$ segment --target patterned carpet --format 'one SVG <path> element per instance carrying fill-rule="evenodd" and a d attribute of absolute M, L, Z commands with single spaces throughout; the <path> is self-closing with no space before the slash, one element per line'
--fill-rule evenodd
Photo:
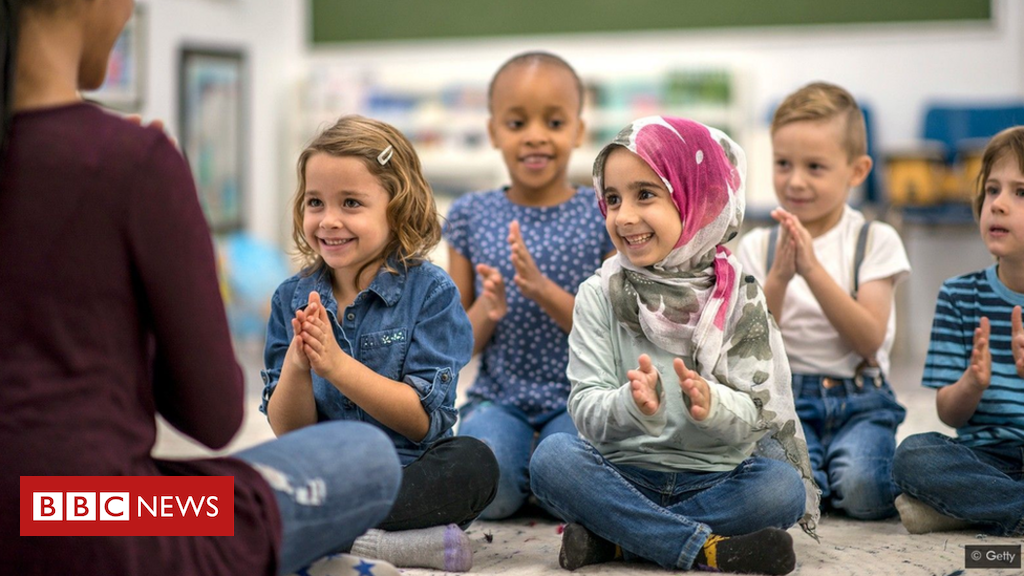
<path fill-rule="evenodd" d="M 1023 545 L 1024 540 L 987 537 L 970 532 L 954 532 L 911 536 L 896 519 L 882 522 L 859 522 L 840 517 L 825 516 L 819 526 L 820 545 L 797 528 L 791 529 L 797 556 L 797 569 L 793 574 L 801 576 L 917 576 L 1024 575 L 1024 570 L 965 570 L 965 545 Z M 472 573 L 517 576 L 556 575 L 566 573 L 557 566 L 560 542 L 559 525 L 552 520 L 533 516 L 522 516 L 500 522 L 477 521 L 467 531 L 476 552 Z M 898 398 L 908 409 L 907 419 L 899 429 L 896 439 L 901 440 L 910 434 L 933 430 L 951 434 L 951 430 L 940 423 L 935 413 L 934 393 L 919 386 L 922 360 L 895 362 L 893 369 L 893 383 Z M 228 454 L 273 437 L 264 416 L 257 411 L 260 389 L 258 356 L 241 355 L 247 376 L 251 378 L 248 404 L 251 408 L 241 431 L 232 444 L 219 453 Z M 165 457 L 192 457 L 211 454 L 161 422 L 155 454 Z M 584 567 L 576 574 L 664 574 L 669 573 L 654 565 L 613 563 Z M 353 574 L 352 566 L 340 560 L 320 563 L 309 576 L 340 576 Z M 417 569 L 403 569 L 402 573 L 409 576 L 425 576 L 439 572 Z M 471 365 L 462 375 L 463 381 L 472 382 Z"/>
<path fill-rule="evenodd" d="M 1022 539 L 994 538 L 968 532 L 953 532 L 911 536 L 897 520 L 881 522 L 861 522 L 835 517 L 825 517 L 819 527 L 820 545 L 796 528 L 792 529 L 798 564 L 794 576 L 966 576 L 970 574 L 1024 574 L 1021 570 L 965 570 L 965 545 L 1010 545 L 1019 547 L 1024 543 Z M 560 544 L 559 525 L 554 520 L 525 516 L 499 522 L 476 521 L 467 532 L 474 546 L 475 560 L 471 574 L 530 576 L 568 574 L 559 568 L 557 559 Z M 573 574 L 670 574 L 656 565 L 610 563 L 584 567 Z M 316 565 L 315 576 L 347 575 L 348 565 L 338 560 L 336 564 L 329 561 Z M 402 569 L 402 574 L 409 576 L 426 576 L 444 573 L 420 569 Z"/>

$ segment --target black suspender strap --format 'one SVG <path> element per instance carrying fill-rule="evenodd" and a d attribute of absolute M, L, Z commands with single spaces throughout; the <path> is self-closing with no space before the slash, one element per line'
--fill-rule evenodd
<path fill-rule="evenodd" d="M 772 266 L 774 260 L 776 249 L 777 240 L 779 233 L 779 225 L 775 225 L 770 230 L 768 241 L 768 245 L 766 261 L 765 275 L 766 277 Z"/>
<path fill-rule="evenodd" d="M 860 229 L 856 246 L 853 273 L 853 285 L 852 295 L 855 300 L 859 290 L 859 278 L 860 268 L 863 262 L 865 255 L 869 231 L 871 222 L 869 221 L 864 223 Z"/>

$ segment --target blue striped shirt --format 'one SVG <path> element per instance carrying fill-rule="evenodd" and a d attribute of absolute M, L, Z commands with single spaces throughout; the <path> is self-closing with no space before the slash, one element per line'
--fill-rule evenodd
<path fill-rule="evenodd" d="M 990 385 L 985 391 L 974 413 L 965 425 L 957 429 L 958 436 L 968 445 L 981 445 L 1007 442 L 1024 443 L 1024 380 L 1017 375 L 1011 349 L 1011 311 L 1015 305 L 1024 306 L 1024 295 L 1010 290 L 998 278 L 995 264 L 989 268 L 950 279 L 944 282 L 938 297 L 922 384 L 932 388 L 939 388 L 956 383 L 968 367 L 973 347 L 973 334 L 982 316 L 988 317 L 991 325 L 990 347 L 992 359 L 992 373 Z"/>

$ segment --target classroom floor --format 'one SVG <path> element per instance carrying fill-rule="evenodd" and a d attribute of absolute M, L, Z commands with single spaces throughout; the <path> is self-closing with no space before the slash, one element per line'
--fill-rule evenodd
<path fill-rule="evenodd" d="M 819 525 L 820 544 L 803 534 L 799 528 L 792 528 L 798 564 L 794 574 L 801 576 L 888 575 L 929 576 L 966 576 L 964 547 L 968 545 L 1023 545 L 1024 539 L 987 537 L 973 532 L 953 532 L 910 536 L 897 519 L 883 522 L 862 522 L 826 515 Z M 475 557 L 472 573 L 517 576 L 553 575 L 563 573 L 556 562 L 560 544 L 559 523 L 528 511 L 522 515 L 500 522 L 477 521 L 466 531 L 474 545 Z M 934 404 L 934 393 L 919 386 L 922 359 L 894 357 L 893 384 L 899 399 L 908 409 L 907 419 L 899 429 L 898 439 L 924 431 L 952 431 L 937 420 Z M 239 356 L 246 373 L 248 391 L 247 416 L 241 431 L 224 453 L 230 453 L 271 438 L 272 434 L 264 417 L 257 410 L 261 391 L 259 347 L 256 343 L 239 347 Z M 195 457 L 211 453 L 172 430 L 161 422 L 154 454 L 163 457 Z M 652 565 L 614 563 L 586 567 L 576 572 L 580 574 L 664 574 L 668 572 Z M 312 576 L 332 575 L 331 562 L 324 562 L 309 570 Z M 985 575 L 1024 574 L 1023 570 L 984 570 Z M 425 576 L 439 572 L 417 569 L 401 570 L 409 576 Z M 462 377 L 464 382 L 471 382 L 474 366 L 469 366 Z"/>

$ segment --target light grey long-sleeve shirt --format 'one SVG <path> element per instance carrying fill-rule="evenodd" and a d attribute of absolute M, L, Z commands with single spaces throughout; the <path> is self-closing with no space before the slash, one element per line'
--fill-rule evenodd
<path fill-rule="evenodd" d="M 602 291 L 600 278 L 594 275 L 581 285 L 576 297 L 572 330 L 569 337 L 569 361 L 567 372 L 572 388 L 568 402 L 568 410 L 582 436 L 592 443 L 610 462 L 669 472 L 682 470 L 725 471 L 733 469 L 753 452 L 756 443 L 767 431 L 750 396 L 720 383 L 711 375 L 714 371 L 700 370 L 711 389 L 711 409 L 707 419 L 697 422 L 690 414 L 673 365 L 674 355 L 657 347 L 642 336 L 634 336 L 616 321 L 611 304 Z M 654 414 L 647 416 L 640 411 L 632 397 L 627 372 L 638 367 L 638 357 L 646 353 L 661 376 L 658 386 L 660 406 Z M 688 367 L 695 368 L 693 358 L 682 358 Z"/>

